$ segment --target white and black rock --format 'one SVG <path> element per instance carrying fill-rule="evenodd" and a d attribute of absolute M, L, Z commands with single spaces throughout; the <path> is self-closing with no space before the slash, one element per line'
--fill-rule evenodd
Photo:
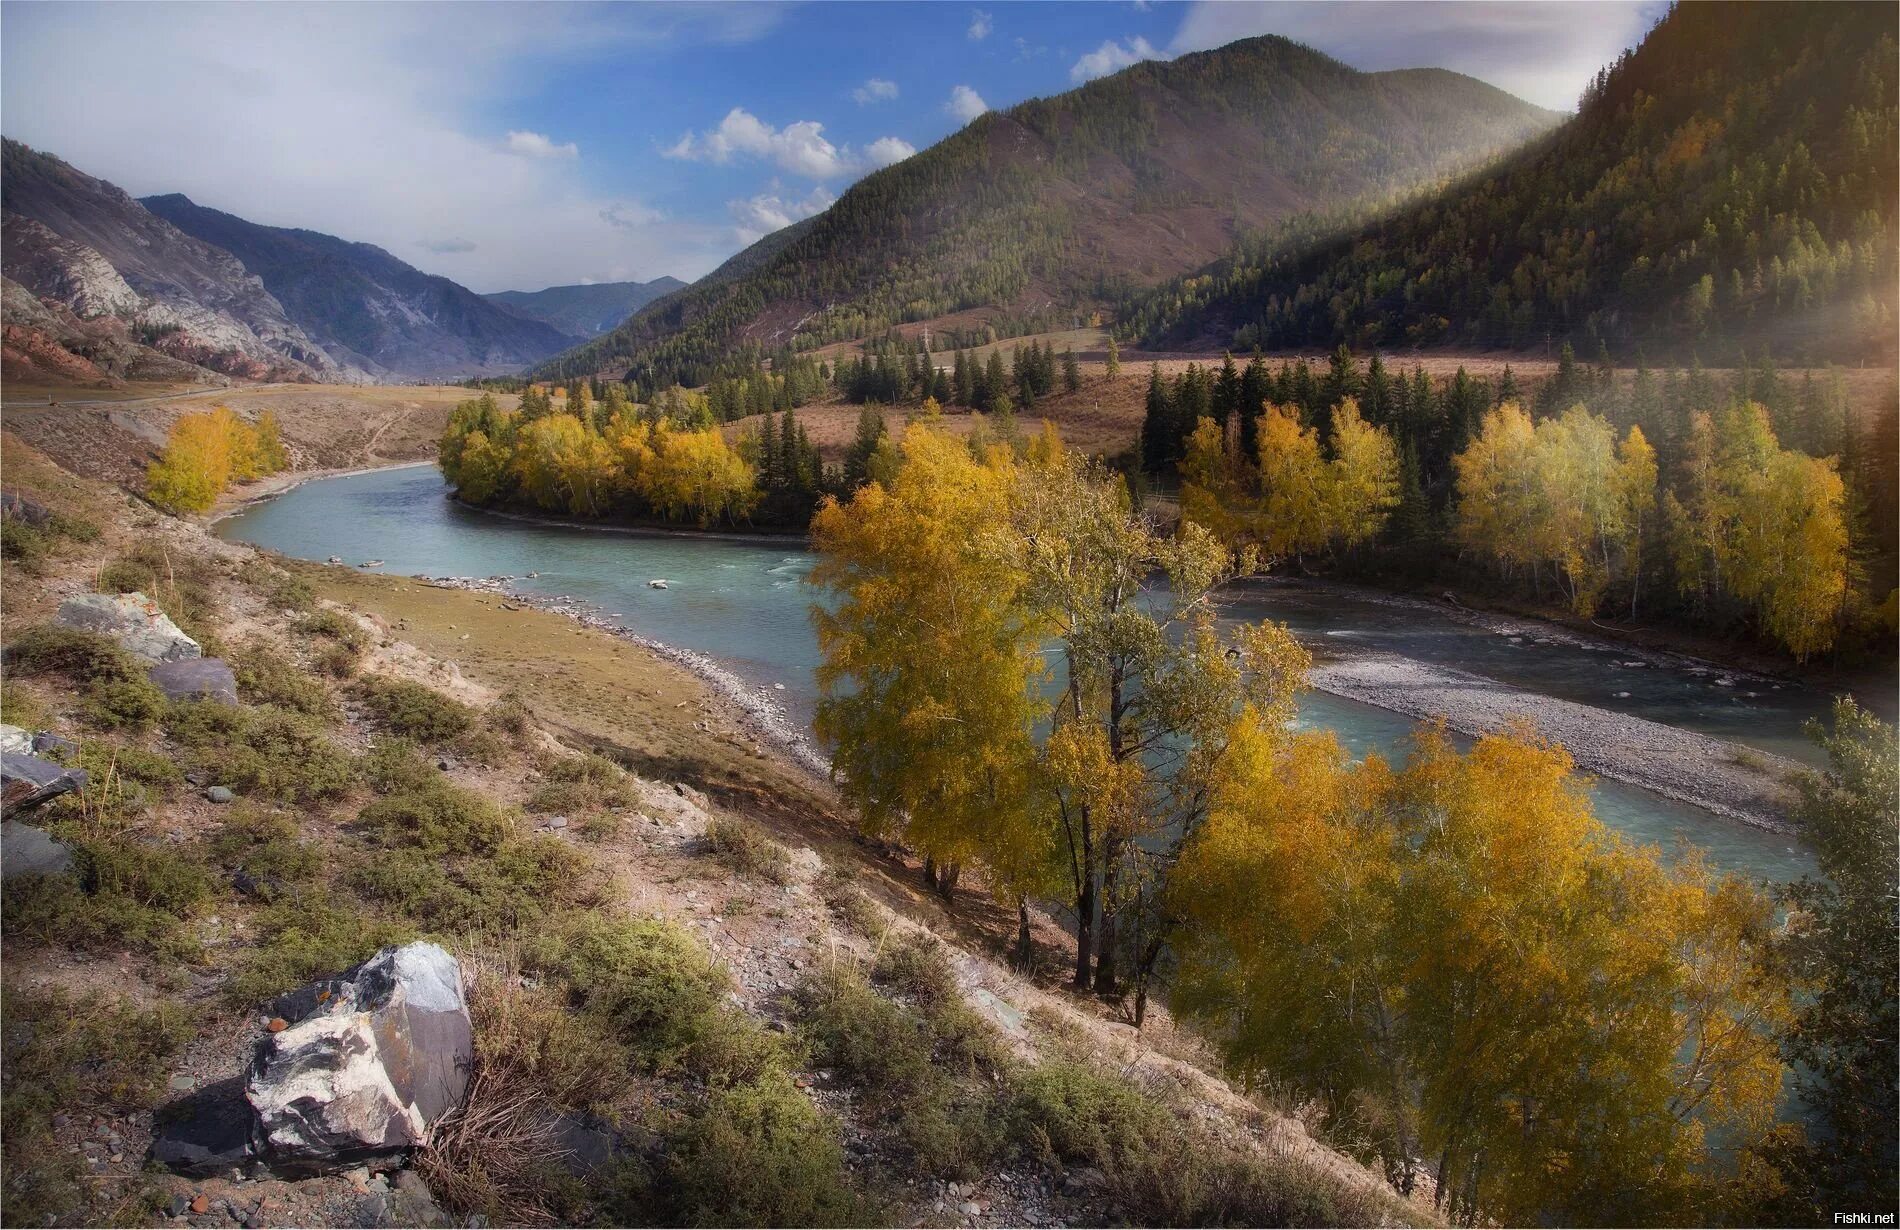
<path fill-rule="evenodd" d="M 204 700 L 236 705 L 239 701 L 234 671 L 223 659 L 198 657 L 161 662 L 149 668 L 148 677 L 169 700 Z"/>
<path fill-rule="evenodd" d="M 292 1024 L 259 1043 L 245 1094 L 257 1115 L 260 1141 L 272 1167 L 289 1172 L 331 1170 L 426 1145 L 434 1125 L 466 1095 L 473 1058 L 473 1033 L 458 961 L 437 945 L 421 942 L 384 950 L 347 975 L 310 985 L 278 1001 L 275 1011 Z"/>
<path fill-rule="evenodd" d="M 85 770 L 67 767 L 34 756 L 0 751 L 0 811 L 10 814 L 33 809 L 61 795 L 84 787 L 90 778 Z"/>
<path fill-rule="evenodd" d="M 57 626 L 108 636 L 129 653 L 150 664 L 202 657 L 202 648 L 174 624 L 157 603 L 142 592 L 112 595 L 95 593 L 79 595 L 62 602 L 52 622 Z"/>
<path fill-rule="evenodd" d="M 0 878 L 11 879 L 24 874 L 55 875 L 72 869 L 73 857 L 71 849 L 37 828 L 14 820 L 0 822 Z"/>
<path fill-rule="evenodd" d="M 28 731 L 22 728 L 6 724 L 0 724 L 0 752 L 30 755 L 36 750 L 34 746 L 34 736 Z"/>

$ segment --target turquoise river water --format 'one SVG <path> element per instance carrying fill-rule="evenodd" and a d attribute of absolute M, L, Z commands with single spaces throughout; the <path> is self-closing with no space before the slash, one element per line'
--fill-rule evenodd
<path fill-rule="evenodd" d="M 219 535 L 304 559 L 382 560 L 386 572 L 437 577 L 512 575 L 523 590 L 577 599 L 643 636 L 712 656 L 755 687 L 771 688 L 795 717 L 808 722 L 814 700 L 812 673 L 818 654 L 807 614 L 816 594 L 801 582 L 813 559 L 800 542 L 563 528 L 499 517 L 457 505 L 433 466 L 414 466 L 312 481 L 219 522 Z M 1516 686 L 1692 729 L 1811 761 L 1815 753 L 1800 731 L 1803 721 L 1826 710 L 1826 696 L 1790 685 L 1723 682 L 1720 671 L 1620 666 L 1621 655 L 1536 638 L 1503 636 L 1418 607 L 1396 606 L 1347 591 L 1266 582 L 1236 586 L 1223 598 L 1223 614 L 1233 619 L 1279 619 L 1320 652 L 1350 653 L 1354 644 L 1482 674 Z M 1809 872 L 1814 863 L 1797 839 L 1756 830 L 1633 787 L 1602 780 L 1595 787 L 1596 810 L 1606 823 L 1640 840 L 1671 846 L 1680 839 L 1705 849 L 1714 865 L 1782 882 Z M 1414 722 L 1396 713 L 1314 691 L 1301 705 L 1301 722 L 1331 728 L 1355 755 L 1374 750 L 1400 754 Z M 656 577 L 668 580 L 664 591 L 647 586 Z"/>

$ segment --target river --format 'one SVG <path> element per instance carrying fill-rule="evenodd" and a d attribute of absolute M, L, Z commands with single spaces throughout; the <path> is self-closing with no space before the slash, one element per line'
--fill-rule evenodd
<path fill-rule="evenodd" d="M 645 637 L 714 657 L 754 687 L 771 691 L 796 720 L 810 722 L 817 649 L 807 614 L 815 594 L 801 582 L 813 559 L 800 542 L 567 528 L 530 523 L 469 509 L 447 498 L 447 486 L 433 466 L 416 466 L 315 480 L 219 521 L 219 536 L 305 559 L 382 560 L 386 572 L 441 577 L 511 575 L 520 589 L 578 600 Z M 1800 724 L 1825 710 L 1826 697 L 1798 686 L 1736 681 L 1718 671 L 1651 662 L 1560 638 L 1495 633 L 1418 605 L 1398 605 L 1352 591 L 1267 581 L 1236 586 L 1223 596 L 1223 616 L 1284 621 L 1319 654 L 1351 654 L 1355 645 L 1482 674 L 1513 685 L 1814 761 Z M 1714 866 L 1782 882 L 1810 872 L 1815 864 L 1797 839 L 1761 831 L 1634 787 L 1601 780 L 1594 787 L 1597 813 L 1607 824 L 1635 838 L 1669 847 L 1681 840 L 1702 847 Z M 1414 721 L 1384 709 L 1315 691 L 1301 703 L 1301 724 L 1333 729 L 1352 753 L 1400 754 Z"/>

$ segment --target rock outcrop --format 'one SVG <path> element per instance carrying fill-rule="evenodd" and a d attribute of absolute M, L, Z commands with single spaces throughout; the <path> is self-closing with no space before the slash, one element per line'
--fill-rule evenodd
<path fill-rule="evenodd" d="M 68 871 L 74 862 L 70 848 L 36 828 L 15 820 L 8 820 L 0 824 L 0 879 L 12 879 L 23 874 L 52 875 Z"/>
<path fill-rule="evenodd" d="M 83 788 L 89 779 L 84 769 L 71 768 L 34 756 L 9 751 L 0 753 L 0 810 L 9 815 L 36 808 L 63 794 Z"/>
<path fill-rule="evenodd" d="M 383 951 L 344 977 L 313 984 L 279 1002 L 277 1009 L 289 1026 L 260 1042 L 245 1094 L 258 1119 L 258 1138 L 268 1162 L 281 1169 L 324 1169 L 400 1153 L 428 1143 L 434 1125 L 466 1095 L 473 1058 L 473 1033 L 458 961 L 435 944 L 416 943 Z"/>
<path fill-rule="evenodd" d="M 234 671 L 223 659 L 195 657 L 160 662 L 149 669 L 148 677 L 169 700 L 209 700 L 235 705 L 239 701 Z"/>
<path fill-rule="evenodd" d="M 93 593 L 76 596 L 62 603 L 52 622 L 57 626 L 101 634 L 113 640 L 129 653 L 151 665 L 203 657 L 201 647 L 181 630 L 154 601 L 141 592 L 113 595 Z"/>

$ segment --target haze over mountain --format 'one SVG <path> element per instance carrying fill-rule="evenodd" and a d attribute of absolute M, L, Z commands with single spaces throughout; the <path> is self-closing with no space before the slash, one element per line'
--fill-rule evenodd
<path fill-rule="evenodd" d="M 286 312 L 282 303 L 228 251 L 190 237 L 110 183 L 86 175 L 58 159 L 8 139 L 0 156 L 0 203 L 4 209 L 4 273 L 7 280 L 7 349 L 14 366 L 89 381 L 137 374 L 143 378 L 187 379 L 218 376 L 281 380 L 366 379 L 366 372 L 331 358 Z"/>
<path fill-rule="evenodd" d="M 1896 159 L 1896 10 L 1890 5 L 1699 4 L 1675 7 L 1636 51 L 1601 73 L 1574 120 L 1498 167 L 1373 225 L 1316 241 L 1291 229 L 1245 243 L 1222 261 L 1127 305 L 1123 328 L 1152 345 L 1218 348 L 1413 345 L 1523 347 L 1568 340 L 1588 356 L 1604 345 L 1628 355 L 1771 349 L 1778 357 L 1850 357 L 1892 351 L 1895 323 Z"/>
<path fill-rule="evenodd" d="M 384 380 L 445 380 L 510 373 L 572 344 L 575 334 L 493 302 L 444 277 L 426 274 L 377 247 L 307 230 L 264 226 L 195 203 L 179 193 L 142 198 L 142 205 L 188 234 L 232 253 L 278 298 L 290 316 L 338 362 L 361 368 Z"/>
<path fill-rule="evenodd" d="M 669 275 L 646 282 L 624 281 L 548 287 L 538 291 L 501 291 L 482 296 L 520 315 L 551 325 L 570 337 L 587 340 L 607 331 L 647 304 L 688 284 Z"/>
<path fill-rule="evenodd" d="M 1560 118 L 1473 79 L 1435 68 L 1366 74 L 1283 38 L 1267 36 L 1168 62 L 1145 62 L 1062 95 L 983 115 L 935 146 L 861 181 L 793 237 L 771 235 L 693 288 L 646 307 L 619 328 L 534 370 L 541 376 L 630 370 L 643 385 L 703 381 L 727 355 L 864 337 L 905 321 L 940 320 L 940 333 L 1014 332 L 1070 320 L 1126 292 L 1199 266 L 1229 248 L 1238 235 L 1297 213 L 1390 197 L 1462 170 L 1544 131 Z"/>

